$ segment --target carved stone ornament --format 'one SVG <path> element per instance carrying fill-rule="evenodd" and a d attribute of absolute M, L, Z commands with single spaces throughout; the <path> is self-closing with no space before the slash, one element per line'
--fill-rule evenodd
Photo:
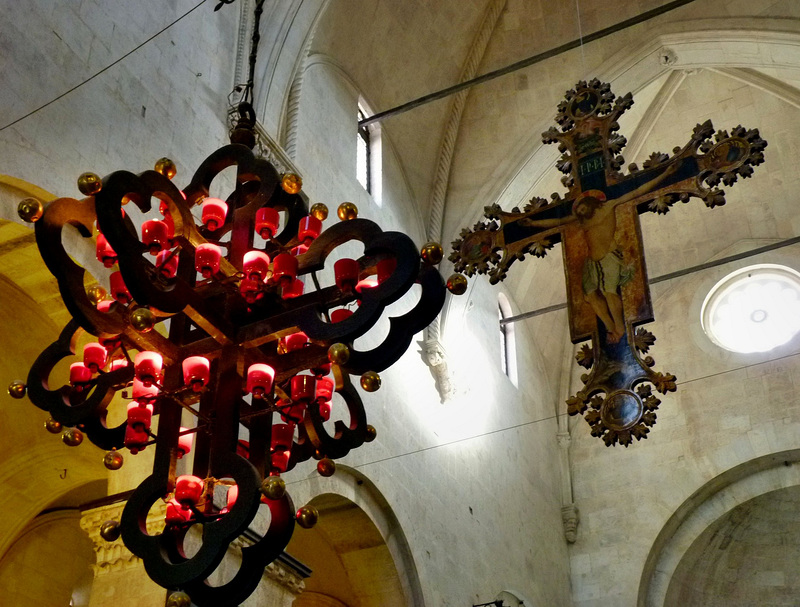
<path fill-rule="evenodd" d="M 621 152 L 627 141 L 619 132 L 618 118 L 634 104 L 631 93 L 616 98 L 608 84 L 595 80 L 578 83 L 559 105 L 555 126 L 543 133 L 543 143 L 557 143 L 562 156 L 557 163 L 567 195 L 552 194 L 550 200 L 534 197 L 521 209 L 501 210 L 497 204 L 485 208 L 485 218 L 460 234 L 449 257 L 457 272 L 487 274 L 492 285 L 504 279 L 511 264 L 529 254 L 543 258 L 556 243 L 562 242 L 572 343 L 592 340 L 579 351 L 576 361 L 590 371 L 581 377 L 585 387 L 567 401 L 569 415 L 584 414 L 594 434 L 610 446 L 645 438 L 656 419 L 658 400 L 651 387 L 662 393 L 676 390 L 676 379 L 672 374 L 653 371 L 654 358 L 644 355 L 656 338 L 638 326 L 653 320 L 638 214 L 646 212 L 667 213 L 677 201 L 687 203 L 692 197 L 701 198 L 710 209 L 726 203 L 720 183 L 730 187 L 741 177 L 747 179 L 764 159 L 763 151 L 767 144 L 755 129 L 737 128 L 715 132 L 710 120 L 696 126 L 686 146 L 674 148 L 672 155 L 655 152 L 639 168 L 632 164 L 627 175 L 619 171 L 625 162 Z"/>

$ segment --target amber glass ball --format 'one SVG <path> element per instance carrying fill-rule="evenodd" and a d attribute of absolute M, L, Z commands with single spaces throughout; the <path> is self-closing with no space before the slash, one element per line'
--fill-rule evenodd
<path fill-rule="evenodd" d="M 86 196 L 93 196 L 100 192 L 102 188 L 102 180 L 96 173 L 86 172 L 79 176 L 77 183 L 79 191 Z"/>
<path fill-rule="evenodd" d="M 318 510 L 315 507 L 306 505 L 297 510 L 296 517 L 297 523 L 303 528 L 308 529 L 312 528 L 317 523 L 319 516 Z"/>
<path fill-rule="evenodd" d="M 330 346 L 328 350 L 328 359 L 332 364 L 342 365 L 346 364 L 349 359 L 350 351 L 347 345 L 341 343 L 337 343 Z"/>
<path fill-rule="evenodd" d="M 83 441 L 84 436 L 82 432 L 75 428 L 68 428 L 62 435 L 62 440 L 66 445 L 71 446 L 76 446 L 80 445 Z"/>
<path fill-rule="evenodd" d="M 366 442 L 370 442 L 374 441 L 377 436 L 377 432 L 374 426 L 370 425 L 367 425 L 366 430 L 366 435 L 365 440 Z"/>
<path fill-rule="evenodd" d="M 14 380 L 8 387 L 8 392 L 11 397 L 17 399 L 21 399 L 25 397 L 27 388 L 25 383 L 20 380 Z"/>
<path fill-rule="evenodd" d="M 124 462 L 124 458 L 119 452 L 114 449 L 106 453 L 103 459 L 104 466 L 110 470 L 117 470 L 121 468 Z"/>
<path fill-rule="evenodd" d="M 191 599 L 186 593 L 178 591 L 180 592 L 173 592 L 169 597 L 166 604 L 166 607 L 191 607 Z"/>
<path fill-rule="evenodd" d="M 354 203 L 350 202 L 345 202 L 339 205 L 337 210 L 337 214 L 340 220 L 345 221 L 349 220 L 356 219 L 358 215 L 358 208 Z"/>
<path fill-rule="evenodd" d="M 452 294 L 457 295 L 461 295 L 465 293 L 467 289 L 468 283 L 467 279 L 464 275 L 460 274 L 452 274 L 448 279 L 446 284 L 447 288 Z"/>
<path fill-rule="evenodd" d="M 166 157 L 163 157 L 155 162 L 154 170 L 169 179 L 173 179 L 177 173 L 177 168 L 175 164 L 171 159 Z"/>
<path fill-rule="evenodd" d="M 325 457 L 318 462 L 317 466 L 317 470 L 320 475 L 324 477 L 329 477 L 333 475 L 336 471 L 336 467 L 335 463 L 332 459 Z"/>
<path fill-rule="evenodd" d="M 329 213 L 328 208 L 325 204 L 321 203 L 316 203 L 310 207 L 310 215 L 321 221 L 327 219 Z"/>
<path fill-rule="evenodd" d="M 361 376 L 360 381 L 361 386 L 365 391 L 370 392 L 375 392 L 380 388 L 381 384 L 381 379 L 378 373 L 371 371 L 367 371 Z"/>
<path fill-rule="evenodd" d="M 424 263 L 431 265 L 436 265 L 442 261 L 444 253 L 442 245 L 436 242 L 428 242 L 422 247 L 420 255 Z"/>
<path fill-rule="evenodd" d="M 32 223 L 40 219 L 43 213 L 43 205 L 38 199 L 30 197 L 22 200 L 18 205 L 17 211 L 20 218 L 25 222 Z"/>
<path fill-rule="evenodd" d="M 276 500 L 280 499 L 285 495 L 286 489 L 285 481 L 280 476 L 268 476 L 262 483 L 260 489 L 261 493 L 267 498 L 271 500 Z"/>
<path fill-rule="evenodd" d="M 107 295 L 106 289 L 98 285 L 94 285 L 87 290 L 87 296 L 89 300 L 92 304 L 96 306 L 99 302 L 104 300 Z"/>
<path fill-rule="evenodd" d="M 130 320 L 131 325 L 136 331 L 144 333 L 151 331 L 155 325 L 155 316 L 148 308 L 138 308 L 131 313 Z"/>
<path fill-rule="evenodd" d="M 62 424 L 54 419 L 55 418 L 49 417 L 45 422 L 44 426 L 47 431 L 53 434 L 59 434 L 62 430 Z"/>
<path fill-rule="evenodd" d="M 116 541 L 121 536 L 121 527 L 119 521 L 110 520 L 103 523 L 100 530 L 100 535 L 105 541 L 112 542 Z"/>
<path fill-rule="evenodd" d="M 302 188 L 302 180 L 299 175 L 292 173 L 285 173 L 281 179 L 281 186 L 286 193 L 291 194 L 298 194 Z"/>

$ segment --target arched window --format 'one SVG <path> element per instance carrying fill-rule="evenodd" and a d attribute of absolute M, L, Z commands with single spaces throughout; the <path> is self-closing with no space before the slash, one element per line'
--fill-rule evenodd
<path fill-rule="evenodd" d="M 504 294 L 500 293 L 498 296 L 498 309 L 500 340 L 500 357 L 501 367 L 505 375 L 517 386 L 517 367 L 514 324 L 506 321 L 512 316 L 510 303 Z"/>
<path fill-rule="evenodd" d="M 356 176 L 358 181 L 367 192 L 371 194 L 374 201 L 380 206 L 381 202 L 381 136 L 380 127 L 378 123 L 367 125 L 359 125 L 357 129 L 356 146 Z M 373 114 L 364 101 L 359 99 L 357 115 L 359 123 Z"/>

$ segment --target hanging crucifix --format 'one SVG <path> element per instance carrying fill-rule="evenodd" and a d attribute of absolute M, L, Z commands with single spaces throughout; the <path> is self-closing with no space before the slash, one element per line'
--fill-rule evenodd
<path fill-rule="evenodd" d="M 497 204 L 485 208 L 485 219 L 462 231 L 450 257 L 457 272 L 488 274 L 492 285 L 504 279 L 509 266 L 529 253 L 542 258 L 557 241 L 563 244 L 570 332 L 573 344 L 591 339 L 591 346 L 584 344 L 576 358 L 589 372 L 581 376 L 584 387 L 567 401 L 569 415 L 584 414 L 593 435 L 602 438 L 607 446 L 631 444 L 633 438 L 644 439 L 655 422 L 659 401 L 651 387 L 663 394 L 676 389 L 675 375 L 653 371 L 654 359 L 646 354 L 656 337 L 639 325 L 653 321 L 638 215 L 645 212 L 667 213 L 676 201 L 687 202 L 691 196 L 701 198 L 709 208 L 725 204 L 724 192 L 717 187 L 721 181 L 726 187 L 753 174 L 753 167 L 762 163 L 766 143 L 755 129 L 736 128 L 715 133 L 710 120 L 696 126 L 687 145 L 673 150 L 673 156 L 654 152 L 640 169 L 632 163 L 626 176 L 619 171 L 625 161 L 620 153 L 627 141 L 618 131 L 618 118 L 633 105 L 631 93 L 616 99 L 608 84 L 595 80 L 579 83 L 558 106 L 557 124 L 543 134 L 543 143 L 558 143 L 562 155 L 557 164 L 568 195 L 551 194 L 551 201 L 534 197 L 522 210 L 502 211 Z"/>

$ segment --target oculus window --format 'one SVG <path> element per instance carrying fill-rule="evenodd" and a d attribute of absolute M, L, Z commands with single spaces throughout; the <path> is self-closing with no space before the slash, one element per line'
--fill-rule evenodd
<path fill-rule="evenodd" d="M 701 320 L 704 331 L 713 342 L 726 350 L 742 353 L 765 352 L 788 342 L 800 331 L 800 273 L 788 267 L 771 264 L 761 264 L 739 270 L 728 275 L 714 286 L 703 303 Z"/>

